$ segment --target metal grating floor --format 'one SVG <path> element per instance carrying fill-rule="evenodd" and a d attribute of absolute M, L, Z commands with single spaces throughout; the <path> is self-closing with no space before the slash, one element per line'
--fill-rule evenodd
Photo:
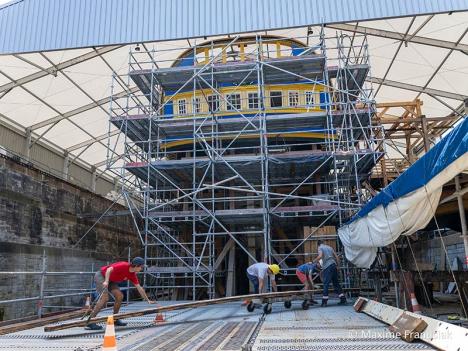
<path fill-rule="evenodd" d="M 274 306 L 272 314 L 267 315 L 261 326 L 255 339 L 250 346 L 250 350 L 254 351 L 293 350 L 298 351 L 333 350 L 337 351 L 344 350 L 435 350 L 431 347 L 422 343 L 407 343 L 391 334 L 386 325 L 364 314 L 355 312 L 352 306 L 337 306 L 337 301 L 330 300 L 328 307 L 324 308 L 314 306 L 307 310 L 301 310 L 300 302 L 294 303 L 291 309 L 287 310 L 280 305 Z"/>
<path fill-rule="evenodd" d="M 191 310 L 183 310 L 166 313 L 165 317 L 166 323 L 153 325 L 154 315 L 132 318 L 124 320 L 129 324 L 125 327 L 116 327 L 116 334 L 118 349 L 128 351 L 138 350 L 147 351 L 159 350 L 163 351 L 214 350 L 232 351 L 239 350 L 247 341 L 257 325 L 262 315 L 260 310 L 250 313 L 238 303 L 218 305 Z M 45 334 L 42 327 L 0 336 L 0 350 L 28 350 L 32 351 L 47 350 L 79 351 L 90 350 L 100 350 L 103 339 L 103 332 L 88 331 L 83 328 L 74 328 Z M 146 303 L 134 303 L 121 309 L 122 312 L 126 312 L 148 308 Z M 163 302 L 160 304 L 174 304 L 174 302 Z M 100 314 L 107 315 L 110 311 Z"/>
<path fill-rule="evenodd" d="M 433 350 L 428 345 L 417 343 L 408 344 L 390 334 L 386 325 L 364 314 L 355 313 L 352 306 L 333 306 L 333 299 L 328 308 L 312 307 L 306 311 L 302 310 L 299 302 L 293 302 L 293 309 L 285 309 L 282 303 L 275 303 L 271 314 L 264 316 L 261 308 L 250 313 L 238 303 L 211 306 L 190 310 L 173 311 L 165 315 L 166 323 L 153 325 L 154 315 L 139 317 L 128 319 L 127 327 L 116 327 L 118 349 L 122 351 L 189 351 L 193 350 L 208 351 L 220 350 L 226 351 L 255 350 L 262 351 L 287 350 Z M 76 328 L 49 333 L 45 333 L 42 328 L 34 328 L 26 331 L 0 336 L 0 350 L 60 350 L 69 351 L 100 350 L 103 338 L 103 332 L 94 332 Z M 122 308 L 122 312 L 143 309 L 149 306 L 142 303 L 135 303 Z"/>

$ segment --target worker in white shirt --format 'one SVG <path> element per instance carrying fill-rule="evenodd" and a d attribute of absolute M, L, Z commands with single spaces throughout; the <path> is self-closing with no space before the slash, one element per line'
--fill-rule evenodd
<path fill-rule="evenodd" d="M 277 286 L 275 280 L 275 275 L 279 273 L 280 269 L 277 264 L 272 264 L 270 265 L 266 263 L 261 262 L 250 265 L 247 269 L 247 274 L 248 278 L 252 283 L 254 287 L 254 294 L 263 293 L 266 288 L 266 284 L 265 284 L 267 276 L 271 277 L 270 278 L 273 291 L 277 292 Z"/>

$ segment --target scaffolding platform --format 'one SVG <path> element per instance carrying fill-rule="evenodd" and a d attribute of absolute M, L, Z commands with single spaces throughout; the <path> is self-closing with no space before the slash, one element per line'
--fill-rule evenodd
<path fill-rule="evenodd" d="M 219 84 L 230 84 L 234 85 L 241 84 L 244 79 L 243 73 L 255 70 L 258 62 L 229 62 L 222 64 L 213 64 L 209 71 L 203 66 L 188 66 L 141 70 L 134 70 L 130 72 L 130 77 L 144 94 L 152 94 L 151 86 L 158 83 L 162 88 L 172 91 L 190 91 L 193 87 L 186 83 L 191 81 L 192 77 L 196 75 L 209 81 L 213 79 Z M 318 80 L 322 79 L 326 57 L 322 55 L 303 55 L 303 56 L 272 59 L 264 59 L 263 76 L 264 74 L 263 84 L 281 84 L 295 82 L 303 82 L 308 79 Z M 346 65 L 347 73 L 340 84 L 352 91 L 358 91 L 362 85 L 370 69 L 368 64 Z M 328 69 L 330 78 L 337 78 L 341 67 L 331 65 Z M 248 82 L 252 84 L 258 84 L 257 76 L 253 75 Z M 200 88 L 211 88 L 211 84 L 201 81 Z"/>
<path fill-rule="evenodd" d="M 205 119 L 203 115 L 193 117 L 189 116 L 181 118 L 171 118 L 174 116 L 165 116 L 142 114 L 133 114 L 135 115 L 115 116 L 111 118 L 111 122 L 120 130 L 125 131 L 129 139 L 136 142 L 145 142 L 150 139 L 158 139 L 162 142 L 166 143 L 183 140 L 192 140 L 194 131 L 201 132 L 208 137 L 213 135 L 213 128 L 216 127 L 216 133 L 229 134 L 237 133 L 245 129 L 250 132 L 257 133 L 260 126 L 261 120 L 258 114 L 226 118 L 220 117 L 215 120 Z M 369 123 L 369 109 L 358 108 L 350 117 L 345 111 L 314 111 L 299 113 L 291 113 L 285 114 L 280 112 L 266 115 L 265 120 L 267 132 L 271 134 L 285 135 L 289 133 L 309 132 L 330 133 L 342 126 L 345 118 L 351 119 L 351 123 L 355 126 L 356 132 L 360 131 L 359 125 L 365 125 Z M 150 128 L 151 123 L 157 124 L 157 128 Z M 150 129 L 152 133 L 151 138 L 149 134 Z"/>
<path fill-rule="evenodd" d="M 174 294 L 192 299 L 213 297 L 222 285 L 235 294 L 235 267 L 248 265 L 256 261 L 276 262 L 289 271 L 303 262 L 306 253 L 304 226 L 338 226 L 352 216 L 370 198 L 363 183 L 369 179 L 372 169 L 383 155 L 381 126 L 374 120 L 375 104 L 369 79 L 370 65 L 366 36 L 356 36 L 351 44 L 347 37 L 339 35 L 326 37 L 323 30 L 318 34 L 309 33 L 305 38 L 291 38 L 267 35 L 217 39 L 178 48 L 131 52 L 128 73 L 118 78 L 138 87 L 126 96 L 118 95 L 111 105 L 109 125 L 118 128 L 121 134 L 109 138 L 124 143 L 109 153 L 109 167 L 119 173 L 125 185 L 123 196 L 136 223 L 140 223 L 139 234 L 145 249 L 145 257 L 150 265 L 157 261 L 165 276 L 147 275 L 146 286 L 172 289 Z M 178 267 L 193 266 L 191 280 Z M 352 288 L 354 283 L 347 272 L 344 287 Z M 282 284 L 294 284 L 288 276 Z M 183 288 L 177 281 L 185 278 Z"/>
<path fill-rule="evenodd" d="M 322 218 L 338 210 L 337 206 L 322 204 L 323 205 L 308 206 L 278 207 L 270 212 L 275 216 L 275 221 L 281 221 L 283 224 L 287 222 L 293 222 L 298 220 L 305 225 L 311 223 L 316 223 L 319 219 L 314 219 L 314 217 Z M 214 210 L 214 215 L 227 224 L 261 224 L 263 216 L 267 212 L 263 209 L 253 208 L 244 208 L 246 209 L 220 210 Z M 150 211 L 147 215 L 158 220 L 168 226 L 175 225 L 180 225 L 183 221 L 191 225 L 194 215 L 197 220 L 209 219 L 211 214 L 202 210 L 196 211 Z M 305 217 L 302 220 L 297 217 Z"/>
<path fill-rule="evenodd" d="M 334 158 L 343 161 L 350 161 L 357 155 L 359 159 L 357 166 L 359 170 L 359 174 L 368 176 L 375 163 L 375 155 L 364 150 L 360 150 L 356 153 L 350 152 L 304 151 L 286 152 L 275 154 L 271 153 L 267 156 L 261 155 L 242 155 L 219 157 L 212 159 L 207 157 L 189 158 L 177 160 L 156 160 L 149 163 L 145 162 L 130 162 L 125 165 L 126 169 L 142 179 L 154 182 L 156 178 L 163 178 L 170 179 L 182 187 L 189 186 L 192 179 L 193 168 L 201 178 L 206 168 L 210 166 L 214 166 L 214 181 L 219 182 L 235 175 L 237 170 L 239 177 L 239 181 L 243 179 L 255 185 L 261 181 L 261 165 L 268 157 L 269 165 L 268 169 L 271 183 L 278 184 L 304 180 L 312 170 L 319 169 L 318 174 L 328 174 Z M 153 170 L 148 179 L 148 166 Z M 351 166 L 350 173 L 354 173 L 354 165 Z"/>

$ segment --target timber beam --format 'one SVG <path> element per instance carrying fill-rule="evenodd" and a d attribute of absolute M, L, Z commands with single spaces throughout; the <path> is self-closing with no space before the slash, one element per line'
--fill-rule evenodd
<path fill-rule="evenodd" d="M 422 332 L 417 334 L 416 338 L 440 350 L 455 351 L 466 349 L 467 329 L 465 328 L 422 315 L 410 312 L 365 298 L 360 297 L 354 306 L 357 312 L 364 313 L 391 326 L 395 326 L 398 320 L 405 316 L 415 319 L 424 321 L 427 325 Z M 403 340 L 408 335 L 400 335 Z"/>

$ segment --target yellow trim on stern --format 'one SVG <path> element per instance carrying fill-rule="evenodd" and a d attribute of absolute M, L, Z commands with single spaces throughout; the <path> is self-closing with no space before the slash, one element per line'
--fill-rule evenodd
<path fill-rule="evenodd" d="M 328 136 L 326 133 L 316 132 L 307 132 L 287 133 L 267 133 L 267 138 L 302 138 L 321 139 L 325 139 L 329 138 L 332 139 L 336 139 L 337 137 L 336 135 L 332 135 Z M 194 143 L 192 139 L 182 140 L 172 141 L 167 143 L 161 144 L 161 147 L 166 149 Z M 237 139 L 250 139 L 258 135 L 258 133 L 254 134 L 237 136 Z M 217 138 L 220 140 L 227 140 L 231 139 L 236 135 L 227 135 Z M 208 137 L 204 140 L 209 140 L 213 139 L 213 137 Z"/>

